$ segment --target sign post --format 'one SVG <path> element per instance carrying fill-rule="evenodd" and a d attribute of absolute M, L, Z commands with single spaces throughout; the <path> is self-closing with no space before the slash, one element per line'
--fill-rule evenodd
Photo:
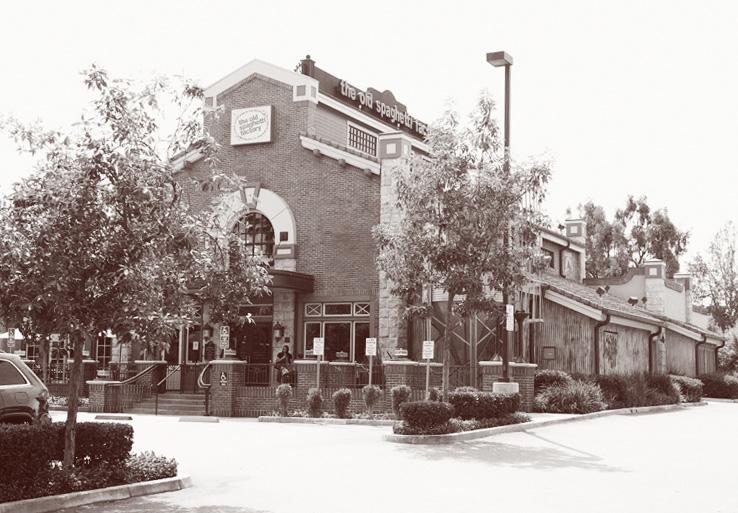
<path fill-rule="evenodd" d="M 229 346 L 230 326 L 221 326 L 220 331 L 220 346 L 219 344 L 220 349 L 224 351 L 225 356 L 225 351 Z"/>
<path fill-rule="evenodd" d="M 377 338 L 366 338 L 365 349 L 365 355 L 369 357 L 369 379 L 368 383 L 370 387 L 372 384 L 373 362 L 373 357 L 376 356 L 377 342 Z"/>
<path fill-rule="evenodd" d="M 422 358 L 426 360 L 426 393 L 425 395 L 427 400 L 429 394 L 430 372 L 430 361 L 434 356 L 434 340 L 427 340 L 423 341 L 422 352 Z"/>
<path fill-rule="evenodd" d="M 317 356 L 317 389 L 320 390 L 320 370 L 322 357 L 324 354 L 324 339 L 321 337 L 315 337 L 313 340 L 313 354 Z"/>

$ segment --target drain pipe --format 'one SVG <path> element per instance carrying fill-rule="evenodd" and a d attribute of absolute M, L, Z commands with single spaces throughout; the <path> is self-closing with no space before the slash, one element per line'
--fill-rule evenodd
<path fill-rule="evenodd" d="M 718 354 L 719 350 L 723 348 L 726 344 L 726 340 L 723 340 L 721 344 L 715 348 L 715 370 L 717 370 L 719 362 L 719 358 Z"/>
<path fill-rule="evenodd" d="M 605 313 L 605 319 L 596 323 L 594 329 L 594 355 L 595 359 L 594 364 L 594 374 L 600 374 L 600 329 L 610 323 L 611 319 L 610 313 Z"/>
<path fill-rule="evenodd" d="M 699 342 L 695 345 L 695 377 L 700 375 L 699 374 L 699 347 L 704 344 L 707 343 L 707 335 L 703 334 L 703 340 Z"/>
<path fill-rule="evenodd" d="M 649 344 L 648 348 L 649 358 L 649 362 L 648 371 L 649 375 L 653 375 L 653 345 L 656 340 L 662 333 L 664 327 L 659 327 L 657 331 L 649 335 Z"/>
<path fill-rule="evenodd" d="M 563 247 L 559 249 L 559 273 L 562 278 L 566 278 L 566 273 L 565 275 L 564 269 L 563 252 L 568 249 L 569 249 L 571 245 L 571 241 L 567 240 L 567 244 L 566 247 Z"/>

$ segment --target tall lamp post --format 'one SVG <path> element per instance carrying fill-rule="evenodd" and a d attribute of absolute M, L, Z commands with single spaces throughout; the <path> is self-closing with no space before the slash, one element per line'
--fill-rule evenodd
<path fill-rule="evenodd" d="M 510 73 L 513 62 L 512 56 L 503 51 L 487 53 L 486 58 L 487 62 L 496 67 L 505 67 L 505 91 L 504 120 L 504 159 L 503 163 L 505 174 L 509 174 L 510 150 Z M 502 353 L 503 365 L 503 382 L 510 382 L 509 361 L 509 341 L 510 337 L 506 327 Z M 508 292 L 506 289 L 503 293 L 503 302 L 507 312 L 509 300 Z M 504 244 L 508 243 L 506 236 Z"/>

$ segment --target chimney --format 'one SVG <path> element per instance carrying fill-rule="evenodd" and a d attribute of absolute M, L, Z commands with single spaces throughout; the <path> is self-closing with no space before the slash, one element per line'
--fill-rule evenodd
<path fill-rule="evenodd" d="M 315 61 L 311 59 L 310 55 L 306 55 L 305 59 L 301 60 L 300 72 L 303 74 L 314 78 Z"/>
<path fill-rule="evenodd" d="M 676 281 L 684 287 L 684 296 L 685 318 L 686 323 L 692 323 L 692 307 L 693 303 L 692 282 L 692 275 L 689 273 L 678 273 L 674 275 L 674 280 Z"/>
<path fill-rule="evenodd" d="M 579 244 L 584 245 L 586 241 L 586 221 L 583 219 L 568 219 L 565 221 L 566 227 L 566 236 Z"/>
<path fill-rule="evenodd" d="M 644 263 L 645 273 L 645 278 L 644 287 L 647 300 L 645 305 L 646 309 L 662 315 L 666 315 L 666 287 L 665 283 L 666 269 L 666 265 L 663 261 L 656 259 L 648 260 Z"/>

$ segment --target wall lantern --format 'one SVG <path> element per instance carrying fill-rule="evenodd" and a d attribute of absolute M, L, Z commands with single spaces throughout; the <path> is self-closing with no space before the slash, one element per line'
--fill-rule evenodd
<path fill-rule="evenodd" d="M 210 338 L 212 335 L 212 328 L 209 326 L 205 326 L 204 328 L 203 326 L 202 332 L 203 338 Z"/>
<path fill-rule="evenodd" d="M 284 335 L 284 328 L 278 321 L 273 327 L 273 331 L 274 337 L 276 340 L 280 340 Z"/>

